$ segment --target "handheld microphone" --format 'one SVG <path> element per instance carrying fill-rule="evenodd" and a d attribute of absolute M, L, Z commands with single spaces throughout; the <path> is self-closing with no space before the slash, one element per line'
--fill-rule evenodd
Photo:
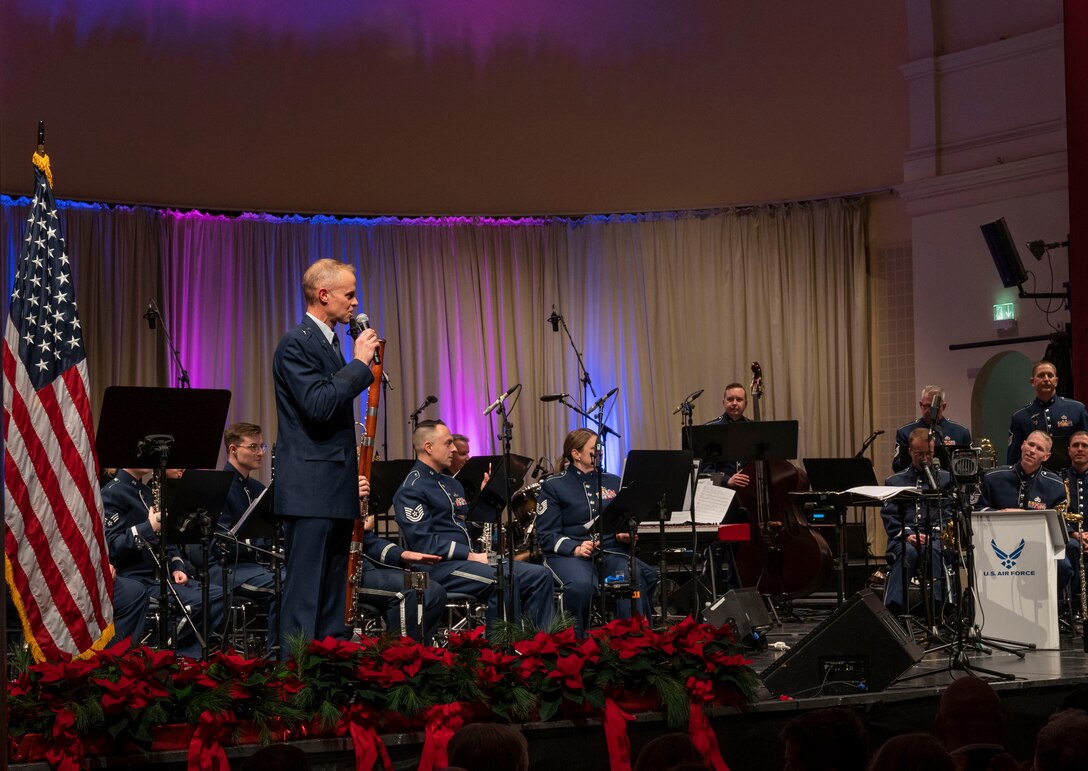
<path fill-rule="evenodd" d="M 149 300 L 147 309 L 143 315 L 143 317 L 148 323 L 148 327 L 151 331 L 156 329 L 156 321 L 158 314 L 157 310 L 155 308 L 153 300 Z"/>
<path fill-rule="evenodd" d="M 569 396 L 565 393 L 560 393 L 558 394 L 547 394 L 540 397 L 540 401 L 545 402 L 560 401 Z"/>
<path fill-rule="evenodd" d="M 551 315 L 546 319 L 551 325 L 553 332 L 559 332 L 559 323 L 562 317 L 558 314 L 554 305 L 553 304 Z"/>
<path fill-rule="evenodd" d="M 618 392 L 619 388 L 618 387 L 614 387 L 589 408 L 586 412 L 592 412 L 601 408 L 606 401 Z"/>
<path fill-rule="evenodd" d="M 490 414 L 495 410 L 511 395 L 522 386 L 518 383 L 508 389 L 495 400 L 483 413 L 484 417 Z"/>
<path fill-rule="evenodd" d="M 369 319 L 366 313 L 361 313 L 354 316 L 349 322 L 349 328 L 348 333 L 353 340 L 357 339 L 360 334 L 365 331 L 370 329 Z M 373 364 L 381 364 L 380 351 L 376 348 L 373 355 Z"/>

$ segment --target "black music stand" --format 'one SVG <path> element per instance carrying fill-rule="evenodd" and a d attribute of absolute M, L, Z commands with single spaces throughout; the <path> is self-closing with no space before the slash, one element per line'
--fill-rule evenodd
<path fill-rule="evenodd" d="M 245 541 L 245 547 L 269 558 L 269 565 L 273 578 L 273 585 L 276 626 L 274 639 L 268 640 L 268 653 L 273 656 L 278 650 L 280 643 L 283 578 L 283 566 L 284 558 L 280 540 L 281 536 L 280 521 L 274 512 L 275 484 L 273 480 L 250 504 L 226 534 L 220 531 L 219 536 L 233 541 L 239 549 Z M 224 597 L 228 595 L 227 571 L 223 570 L 223 583 Z M 250 542 L 258 539 L 263 543 L 271 542 L 269 550 Z"/>
<path fill-rule="evenodd" d="M 105 390 L 98 426 L 96 449 L 100 465 L 105 467 L 154 469 L 157 486 L 161 492 L 166 468 L 213 468 L 217 466 L 221 440 L 231 397 L 230 391 L 218 389 L 181 389 L 146 387 L 111 386 Z M 158 540 L 158 561 L 160 566 L 159 619 L 159 642 L 164 647 L 170 644 L 170 583 L 167 569 L 168 528 L 163 528 Z M 164 525 L 169 523 L 169 510 L 160 511 Z"/>
<path fill-rule="evenodd" d="M 166 479 L 163 490 L 164 510 L 170 514 L 165 521 L 163 529 L 169 542 L 180 546 L 199 543 L 202 560 L 198 575 L 201 586 L 201 631 L 198 635 L 203 660 L 207 659 L 210 630 L 209 579 L 208 567 L 211 539 L 233 482 L 234 472 L 228 471 L 189 470 L 178 480 Z"/>
<path fill-rule="evenodd" d="M 757 460 L 792 460 L 797 456 L 798 421 L 750 421 L 693 426 L 682 432 L 682 447 L 692 450 L 695 457 L 705 462 L 745 462 Z"/>
<path fill-rule="evenodd" d="M 690 510 L 693 543 L 691 572 L 696 612 L 698 608 L 698 589 L 696 561 L 698 557 L 698 544 L 695 520 L 693 479 L 694 471 L 693 456 L 690 450 L 667 451 L 630 450 L 625 460 L 620 492 L 605 511 L 603 523 L 603 533 L 619 532 L 625 525 L 631 529 L 629 581 L 631 585 L 632 613 L 640 590 L 636 565 L 636 536 L 639 522 L 649 519 L 649 513 L 657 511 L 660 539 L 659 568 L 659 585 L 661 589 L 661 613 L 663 621 L 667 623 L 668 603 L 668 585 L 665 560 L 665 524 L 672 512 L 684 510 L 688 490 L 691 489 Z"/>
<path fill-rule="evenodd" d="M 455 477 L 462 485 L 468 498 L 472 498 L 478 494 L 484 476 L 490 469 L 492 479 L 502 480 L 499 470 L 503 468 L 503 455 L 471 456 Z M 521 455 L 511 454 L 510 472 L 506 475 L 508 487 L 512 491 L 520 490 L 524 484 L 524 480 L 533 463 L 532 459 Z"/>
<path fill-rule="evenodd" d="M 813 491 L 840 493 L 855 487 L 879 485 L 871 459 L 864 457 L 843 458 L 806 458 L 802 460 Z M 842 607 L 846 598 L 846 572 L 849 559 L 846 535 L 846 510 L 849 504 L 843 497 L 825 502 L 805 503 L 806 512 L 829 508 L 834 512 L 833 521 L 838 542 L 838 554 L 836 568 L 838 573 L 837 606 Z"/>
<path fill-rule="evenodd" d="M 368 501 L 368 513 L 375 514 L 375 532 L 386 537 L 390 534 L 389 520 L 386 516 L 392 507 L 395 494 L 411 471 L 415 463 L 414 459 L 397 459 L 384 461 L 372 461 L 369 480 L 370 490 Z M 384 533 L 378 526 L 385 523 Z"/>

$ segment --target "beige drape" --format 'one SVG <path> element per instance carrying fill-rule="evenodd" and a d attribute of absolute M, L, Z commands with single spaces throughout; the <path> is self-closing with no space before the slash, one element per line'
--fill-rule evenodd
<path fill-rule="evenodd" d="M 609 442 L 608 468 L 619 472 L 625 450 L 679 447 L 679 421 L 671 412 L 687 394 L 705 387 L 694 414 L 701 423 L 721 413 L 721 389 L 732 380 L 748 381 L 750 362 L 760 360 L 766 377 L 765 418 L 800 420 L 800 456 L 852 455 L 864 437 L 870 409 L 868 290 L 863 232 L 864 201 L 833 200 L 725 211 L 512 221 L 222 217 L 123 207 L 66 206 L 61 213 L 86 339 L 96 414 L 106 385 L 173 385 L 177 379 L 160 331 L 151 332 L 141 317 L 151 297 L 161 306 L 178 352 L 196 387 L 228 388 L 234 393 L 227 421 L 248 420 L 263 424 L 267 441 L 275 441 L 275 405 L 270 373 L 275 342 L 303 313 L 299 279 L 307 263 L 327 255 L 358 266 L 360 306 L 387 341 L 386 369 L 396 390 L 386 394 L 388 433 L 378 432 L 392 458 L 409 454 L 408 415 L 430 393 L 440 400 L 423 415 L 441 418 L 472 439 L 474 455 L 498 450 L 498 423 L 481 415 L 485 406 L 510 384 L 522 383 L 522 398 L 511 408 L 515 451 L 535 457 L 558 454 L 563 435 L 580 420 L 556 404 L 537 401 L 545 392 L 579 394 L 577 363 L 566 338 L 545 322 L 555 303 L 583 354 L 597 394 L 621 388 L 607 421 L 623 438 Z M 28 204 L 4 198 L 2 209 L 8 285 Z"/>

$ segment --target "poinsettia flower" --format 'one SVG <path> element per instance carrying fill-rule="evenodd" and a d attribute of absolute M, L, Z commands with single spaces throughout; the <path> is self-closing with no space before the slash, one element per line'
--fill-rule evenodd
<path fill-rule="evenodd" d="M 575 655 L 558 657 L 554 670 L 547 675 L 547 679 L 562 679 L 565 687 L 574 690 L 579 690 L 583 688 L 582 669 L 585 661 L 583 657 Z"/>

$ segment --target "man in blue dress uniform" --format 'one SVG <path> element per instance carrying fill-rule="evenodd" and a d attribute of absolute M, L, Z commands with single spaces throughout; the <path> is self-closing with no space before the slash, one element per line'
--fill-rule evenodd
<path fill-rule="evenodd" d="M 423 568 L 449 592 L 468 594 L 488 603 L 488 622 L 497 617 L 496 569 L 490 565 L 486 554 L 473 551 L 467 526 L 464 520 L 469 508 L 462 485 L 447 473 L 454 451 L 454 441 L 448 427 L 440 421 L 421 421 L 413 434 L 413 447 L 418 460 L 394 496 L 395 516 L 404 541 L 409 548 L 422 553 L 439 555 L 441 562 Z M 513 608 L 509 618 L 516 620 L 522 613 L 539 629 L 548 625 L 554 616 L 554 582 L 551 574 L 545 567 L 525 562 L 514 562 L 512 570 L 518 607 Z"/>
<path fill-rule="evenodd" d="M 361 515 L 357 487 L 358 465 L 353 400 L 374 381 L 369 367 L 379 343 L 376 332 L 367 329 L 354 340 L 352 360 L 346 363 L 334 332 L 337 324 L 349 324 L 358 305 L 355 272 L 349 264 L 322 258 L 304 271 L 303 289 L 307 310 L 302 322 L 283 336 L 274 354 L 273 369 L 278 421 L 275 511 L 283 520 L 286 564 L 281 627 L 283 640 L 299 634 L 308 640 L 347 636 L 345 619 L 348 554 L 354 522 Z M 287 646 L 281 645 L 281 658 L 287 657 Z"/>
<path fill-rule="evenodd" d="M 1055 364 L 1044 360 L 1034 365 L 1030 382 L 1035 391 L 1036 397 L 1033 401 L 1013 414 L 1011 419 L 1007 457 L 1007 465 L 1014 465 L 1019 461 L 1022 443 L 1032 431 L 1044 431 L 1052 437 L 1070 436 L 1077 430 L 1088 430 L 1088 413 L 1081 402 L 1056 395 L 1058 380 Z"/>
<path fill-rule="evenodd" d="M 1050 456 L 1052 441 L 1049 435 L 1042 430 L 1030 432 L 1022 443 L 1017 464 L 996 468 L 983 477 L 981 494 L 977 504 L 977 510 L 998 509 L 1023 509 L 1040 510 L 1051 509 L 1067 500 L 1063 480 L 1057 475 L 1041 467 Z M 1078 542 L 1072 538 L 1066 548 L 1066 556 L 1058 561 L 1058 587 L 1061 591 L 1069 586 L 1073 573 L 1072 560 L 1077 558 Z"/>
<path fill-rule="evenodd" d="M 948 446 L 971 446 L 972 438 L 968 428 L 943 417 L 947 404 L 944 391 L 940 386 L 928 385 L 923 388 L 919 403 L 922 413 L 920 418 L 899 428 L 895 437 L 895 450 L 892 463 L 893 472 L 900 472 L 912 464 L 912 457 L 908 447 L 909 437 L 915 429 L 924 428 L 928 431 L 932 428 L 935 441 Z M 933 416 L 933 404 L 939 398 L 939 405 L 936 417 Z"/>
<path fill-rule="evenodd" d="M 218 539 L 209 553 L 209 580 L 211 584 L 222 587 L 225 583 L 229 601 L 235 595 L 254 601 L 264 608 L 268 621 L 268 649 L 275 649 L 278 643 L 274 575 L 262 562 L 268 562 L 268 558 L 226 539 Z M 222 469 L 232 473 L 232 482 L 218 523 L 221 529 L 230 530 L 266 487 L 250 475 L 260 467 L 267 448 L 259 425 L 241 422 L 228 426 L 224 433 L 224 444 L 227 454 L 227 462 Z M 190 548 L 190 558 L 199 561 L 198 550 Z M 270 543 L 263 542 L 253 544 L 267 550 Z"/>
<path fill-rule="evenodd" d="M 880 510 L 888 538 L 887 555 L 890 561 L 884 595 L 885 605 L 896 615 L 908 609 L 904 592 L 904 569 L 907 577 L 913 576 L 921 552 L 928 552 L 932 594 L 939 604 L 945 600 L 945 577 L 940 538 L 941 529 L 950 515 L 951 499 L 945 499 L 939 503 L 889 502 Z M 930 440 L 928 427 L 918 427 L 909 433 L 908 444 L 911 466 L 885 480 L 886 486 L 934 490 L 925 467 L 933 461 L 934 444 Z M 937 489 L 950 493 L 954 485 L 949 471 L 936 470 Z"/>
<path fill-rule="evenodd" d="M 1068 512 L 1083 515 L 1088 512 L 1088 440 L 1088 431 L 1077 431 L 1070 437 L 1069 448 L 1070 464 L 1063 472 L 1063 479 L 1067 487 L 1069 498 Z M 1078 577 L 1073 585 L 1079 595 L 1079 580 L 1080 556 L 1074 552 L 1070 557 L 1072 561 L 1074 575 Z M 1082 533 L 1078 534 L 1075 525 L 1070 527 L 1071 535 L 1074 539 L 1088 531 L 1088 521 L 1082 524 Z M 1081 543 L 1083 549 L 1088 540 L 1086 536 Z"/>
<path fill-rule="evenodd" d="M 157 550 L 162 519 L 155 507 L 153 494 L 146 482 L 151 476 L 151 469 L 120 469 L 115 477 L 102 490 L 107 545 L 111 562 L 120 577 L 143 583 L 151 597 L 157 595 L 159 580 L 155 557 L 152 550 Z M 167 554 L 169 577 L 177 596 L 195 623 L 201 623 L 201 583 L 191 578 L 192 567 L 182 556 L 178 546 L 169 546 Z M 177 654 L 193 658 L 200 658 L 201 648 L 193 627 L 186 622 L 179 612 L 172 616 L 179 622 L 174 636 Z M 215 631 L 222 621 L 223 595 L 219 586 L 208 584 L 210 631 Z M 137 598 L 128 597 L 128 601 L 140 602 Z"/>
<path fill-rule="evenodd" d="M 574 615 L 576 634 L 584 636 L 588 624 L 591 605 L 598 584 L 594 556 L 599 545 L 593 541 L 594 522 L 617 495 L 621 480 L 615 474 L 601 474 L 599 491 L 596 463 L 597 433 L 581 427 L 569 433 L 565 439 L 563 457 L 567 465 L 564 471 L 541 482 L 537 510 L 536 527 L 546 564 L 562 582 L 564 610 Z M 626 575 L 630 572 L 630 533 L 605 534 L 601 541 L 600 569 L 605 576 Z M 651 598 L 658 579 L 658 571 L 641 560 L 636 560 L 637 578 L 640 594 L 636 611 L 648 619 L 652 612 Z M 617 603 L 617 615 L 624 618 L 632 616 L 631 602 L 621 598 Z"/>

